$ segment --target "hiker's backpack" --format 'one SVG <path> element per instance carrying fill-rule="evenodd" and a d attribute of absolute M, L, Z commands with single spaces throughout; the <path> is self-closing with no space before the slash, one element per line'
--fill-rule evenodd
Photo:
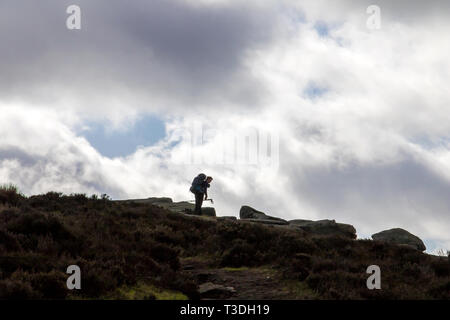
<path fill-rule="evenodd" d="M 204 193 L 203 186 L 203 182 L 205 181 L 206 177 L 206 175 L 202 173 L 195 177 L 190 188 L 190 191 L 195 194 L 196 193 Z"/>

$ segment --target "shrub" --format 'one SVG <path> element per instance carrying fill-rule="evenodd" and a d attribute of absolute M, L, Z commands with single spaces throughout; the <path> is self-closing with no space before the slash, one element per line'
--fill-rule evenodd
<path fill-rule="evenodd" d="M 0 242 L 7 251 L 21 251 L 21 247 L 18 241 L 14 236 L 14 235 L 6 230 L 4 230 L 0 229 Z"/>
<path fill-rule="evenodd" d="M 152 233 L 152 237 L 157 241 L 165 244 L 172 245 L 176 245 L 183 244 L 184 240 L 183 234 L 179 231 L 175 232 L 170 227 L 162 225 L 158 225 L 153 231 Z"/>
<path fill-rule="evenodd" d="M 280 235 L 275 246 L 277 255 L 289 256 L 293 256 L 298 253 L 310 254 L 317 250 L 317 246 L 310 240 L 305 238 L 292 235 Z"/>
<path fill-rule="evenodd" d="M 95 268 L 86 270 L 86 272 L 83 268 L 81 290 L 81 294 L 88 297 L 98 297 L 106 293 L 110 290 L 115 287 L 116 283 L 115 279 L 106 271 L 99 268 Z"/>
<path fill-rule="evenodd" d="M 297 280 L 302 281 L 306 279 L 310 273 L 312 262 L 312 257 L 309 255 L 300 253 L 295 255 L 294 259 L 286 259 L 284 265 L 288 266 L 283 271 L 283 277 L 287 279 L 293 279 Z"/>
<path fill-rule="evenodd" d="M 437 299 L 442 299 L 442 300 L 446 299 L 446 300 L 450 299 L 450 280 L 445 281 L 447 282 L 437 284 L 432 287 L 432 288 L 428 290 L 428 293 L 433 296 Z"/>
<path fill-rule="evenodd" d="M 38 292 L 39 298 L 44 299 L 64 299 L 68 292 L 66 285 L 67 276 L 64 273 L 55 271 L 54 270 L 47 273 L 37 273 L 30 276 L 29 277 L 32 286 L 34 290 Z"/>
<path fill-rule="evenodd" d="M 86 204 L 89 200 L 86 194 L 84 193 L 77 193 L 73 194 L 70 194 L 70 195 L 66 197 L 68 201 L 74 201 L 75 203 L 82 204 Z"/>
<path fill-rule="evenodd" d="M 332 259 L 330 259 L 316 258 L 313 264 L 313 269 L 312 267 L 313 272 L 317 273 L 334 271 L 334 270 L 338 269 L 337 262 L 336 260 Z"/>
<path fill-rule="evenodd" d="M 62 223 L 55 217 L 49 216 L 39 213 L 30 213 L 28 214 L 24 214 L 14 221 L 8 224 L 7 227 L 8 231 L 15 233 L 19 233 L 28 235 L 32 234 L 37 235 L 50 235 L 56 240 L 63 240 L 67 239 L 72 238 L 72 235 Z"/>
<path fill-rule="evenodd" d="M 9 276 L 13 273 L 20 269 L 26 271 L 33 272 L 48 272 L 52 267 L 52 262 L 48 260 L 45 256 L 34 254 L 36 253 L 23 253 L 19 255 L 6 255 L 0 256 L 0 269 L 5 276 Z"/>
<path fill-rule="evenodd" d="M 318 274 L 316 273 L 311 274 L 306 280 L 308 285 L 319 292 L 323 297 L 331 299 L 352 299 L 359 298 L 358 290 L 362 288 L 366 289 L 366 279 L 364 273 L 356 274 L 338 270 L 334 271 L 329 271 Z"/>
<path fill-rule="evenodd" d="M 5 300 L 19 300 L 36 299 L 38 295 L 32 288 L 30 284 L 19 280 L 6 279 L 4 280 L 0 280 L 0 299 Z"/>
<path fill-rule="evenodd" d="M 442 259 L 440 259 L 431 263 L 431 266 L 437 277 L 449 277 L 450 275 L 450 265 L 447 260 Z"/>
<path fill-rule="evenodd" d="M 167 264 L 174 270 L 178 270 L 180 267 L 180 263 L 178 257 L 178 252 L 174 249 L 164 244 L 157 244 L 151 248 L 150 251 L 150 256 L 155 260 L 161 263 Z"/>
<path fill-rule="evenodd" d="M 248 242 L 241 239 L 235 240 L 230 249 L 227 250 L 223 253 L 220 264 L 223 266 L 235 267 L 248 266 L 255 266 L 260 262 L 258 258 L 260 258 L 256 253 L 254 246 L 250 245 Z"/>
<path fill-rule="evenodd" d="M 4 205 L 18 206 L 21 201 L 25 199 L 25 197 L 21 194 L 16 186 L 11 184 L 7 184 L 5 185 L 0 185 L 0 202 Z"/>
<path fill-rule="evenodd" d="M 347 238 L 340 236 L 315 236 L 313 239 L 314 243 L 321 249 L 323 250 L 327 250 L 331 248 L 345 248 L 346 246 L 350 246 L 354 245 L 354 240 L 349 238 Z"/>
<path fill-rule="evenodd" d="M 200 295 L 198 292 L 196 283 L 190 279 L 187 279 L 183 277 L 169 276 L 171 275 L 167 274 L 165 279 L 163 279 L 162 283 L 166 282 L 165 286 L 169 288 L 170 289 L 182 292 L 183 294 L 187 295 L 190 300 L 198 300 L 200 299 Z"/>

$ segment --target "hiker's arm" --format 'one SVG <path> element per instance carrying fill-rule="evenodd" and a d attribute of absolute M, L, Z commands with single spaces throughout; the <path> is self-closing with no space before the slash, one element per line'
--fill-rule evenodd
<path fill-rule="evenodd" d="M 205 194 L 205 201 L 207 198 L 207 191 L 210 186 L 209 184 L 205 182 L 204 186 Z"/>

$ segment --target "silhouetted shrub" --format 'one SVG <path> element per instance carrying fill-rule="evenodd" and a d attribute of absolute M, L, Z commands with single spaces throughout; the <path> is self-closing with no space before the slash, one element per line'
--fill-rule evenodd
<path fill-rule="evenodd" d="M 82 289 L 82 295 L 89 297 L 98 297 L 108 292 L 108 290 L 111 286 L 104 274 L 100 273 L 91 273 L 93 272 L 84 274 L 83 278 Z"/>
<path fill-rule="evenodd" d="M 70 200 L 74 200 L 74 201 L 79 203 L 80 204 L 86 204 L 88 201 L 89 200 L 86 194 L 84 193 L 74 193 L 76 194 L 71 194 L 68 196 L 66 197 Z"/>
<path fill-rule="evenodd" d="M 2 244 L 7 251 L 20 251 L 21 247 L 14 235 L 9 232 L 5 230 L 0 229 L 0 244 Z"/>
<path fill-rule="evenodd" d="M 429 288 L 428 293 L 437 299 L 447 300 L 450 299 L 450 280 L 445 281 L 447 282 L 437 284 L 430 289 Z"/>
<path fill-rule="evenodd" d="M 156 244 L 155 246 L 150 249 L 150 254 L 153 259 L 161 263 L 167 264 L 174 270 L 178 270 L 180 266 L 180 263 L 178 258 L 178 254 L 176 250 L 164 244 Z"/>
<path fill-rule="evenodd" d="M 39 298 L 44 299 L 64 299 L 68 292 L 66 285 L 67 276 L 63 273 L 57 272 L 53 270 L 53 271 L 46 273 L 39 273 L 31 275 L 29 278 L 32 285 L 33 289 L 39 292 Z"/>
<path fill-rule="evenodd" d="M 0 299 L 5 300 L 20 300 L 37 299 L 38 295 L 32 288 L 30 284 L 19 280 L 4 279 L 6 280 L 0 280 Z"/>
<path fill-rule="evenodd" d="M 9 185 L 0 185 L 0 203 L 4 205 L 18 206 L 21 202 L 25 200 L 25 197 L 19 192 L 17 187 L 11 184 L 7 184 Z"/>
<path fill-rule="evenodd" d="M 406 278 L 416 279 L 420 277 L 422 273 L 422 271 L 420 265 L 416 263 L 407 262 L 403 267 L 401 271 L 401 274 Z"/>
<path fill-rule="evenodd" d="M 153 231 L 152 234 L 152 238 L 153 238 L 159 242 L 170 245 L 175 245 L 175 246 L 183 243 L 184 239 L 183 235 L 180 231 L 175 231 L 171 228 L 167 226 L 162 225 L 158 225 Z"/>
<path fill-rule="evenodd" d="M 323 250 L 327 250 L 331 248 L 343 248 L 349 245 L 353 245 L 354 241 L 355 240 L 347 238 L 340 236 L 317 236 L 312 239 L 317 246 L 318 247 Z"/>
<path fill-rule="evenodd" d="M 337 261 L 335 260 L 330 259 L 316 258 L 313 265 L 312 269 L 314 273 L 328 272 L 336 270 L 338 268 Z"/>
<path fill-rule="evenodd" d="M 311 273 L 306 280 L 309 286 L 320 293 L 324 297 L 330 299 L 354 299 L 359 297 L 358 291 L 362 288 L 367 290 L 366 283 L 366 278 L 364 273 L 356 274 L 338 270 L 330 271 L 319 273 Z"/>
<path fill-rule="evenodd" d="M 240 239 L 233 241 L 230 249 L 226 250 L 222 256 L 221 261 L 222 266 L 238 267 L 245 266 L 253 266 L 257 265 L 260 261 L 260 257 L 256 253 L 255 248 L 247 242 Z"/>
<path fill-rule="evenodd" d="M 23 253 L 19 255 L 6 255 L 0 256 L 0 269 L 6 277 L 10 275 L 16 271 L 20 269 L 25 271 L 34 272 L 49 272 L 52 267 L 52 261 L 49 261 L 45 256 L 39 255 L 32 253 Z"/>
<path fill-rule="evenodd" d="M 309 275 L 311 270 L 312 264 L 312 257 L 309 255 L 301 253 L 297 253 L 293 259 L 286 259 L 281 265 L 287 266 L 283 270 L 283 277 L 286 279 L 294 279 L 300 281 L 304 281 Z"/>
<path fill-rule="evenodd" d="M 59 220 L 54 217 L 48 217 L 42 214 L 38 213 L 29 213 L 21 216 L 15 221 L 7 225 L 7 229 L 11 232 L 16 233 L 41 235 L 45 235 L 50 234 L 53 238 L 57 240 L 66 239 L 72 235 L 63 225 Z"/>
<path fill-rule="evenodd" d="M 440 259 L 431 263 L 431 266 L 437 277 L 449 277 L 450 275 L 450 265 L 447 260 L 442 259 Z"/>
<path fill-rule="evenodd" d="M 191 300 L 198 300 L 200 299 L 200 295 L 197 289 L 197 284 L 193 281 L 192 280 L 181 277 L 173 277 L 172 280 L 168 286 L 168 288 L 178 291 L 182 292 L 184 294 Z"/>
<path fill-rule="evenodd" d="M 49 192 L 43 195 L 35 195 L 28 198 L 27 204 L 33 208 L 38 208 L 47 212 L 52 211 L 59 211 L 64 209 L 63 197 L 63 193 L 53 192 Z"/>
<path fill-rule="evenodd" d="M 278 239 L 274 247 L 276 247 L 276 254 L 284 256 L 293 256 L 298 253 L 303 253 L 310 254 L 317 250 L 315 243 L 308 239 L 298 236 L 281 234 Z"/>

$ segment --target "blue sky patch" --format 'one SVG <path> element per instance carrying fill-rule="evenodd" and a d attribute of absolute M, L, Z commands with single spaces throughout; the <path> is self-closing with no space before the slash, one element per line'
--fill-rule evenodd
<path fill-rule="evenodd" d="M 123 129 L 111 131 L 105 123 L 92 123 L 88 125 L 90 129 L 81 133 L 82 136 L 86 138 L 93 147 L 104 156 L 111 158 L 127 156 L 135 152 L 139 146 L 150 146 L 156 143 L 165 137 L 165 125 L 164 121 L 154 116 L 146 116 L 135 122 L 133 126 L 124 130 Z"/>
<path fill-rule="evenodd" d="M 314 28 L 317 32 L 320 37 L 327 37 L 329 34 L 329 27 L 326 23 L 321 21 L 317 21 L 314 26 Z"/>
<path fill-rule="evenodd" d="M 420 146 L 427 150 L 431 150 L 439 148 L 448 148 L 450 145 L 450 137 L 448 136 L 429 136 L 424 134 L 422 135 L 418 135 L 410 139 L 411 142 Z"/>
<path fill-rule="evenodd" d="M 443 247 L 442 243 L 438 241 L 431 239 L 423 239 L 423 241 L 426 247 L 426 252 L 430 253 L 438 249 L 440 249 L 447 250 L 448 248 Z"/>
<path fill-rule="evenodd" d="M 328 90 L 326 87 L 318 85 L 314 83 L 309 83 L 306 87 L 303 92 L 303 95 L 310 99 L 312 99 L 317 98 L 322 96 L 329 91 Z"/>

